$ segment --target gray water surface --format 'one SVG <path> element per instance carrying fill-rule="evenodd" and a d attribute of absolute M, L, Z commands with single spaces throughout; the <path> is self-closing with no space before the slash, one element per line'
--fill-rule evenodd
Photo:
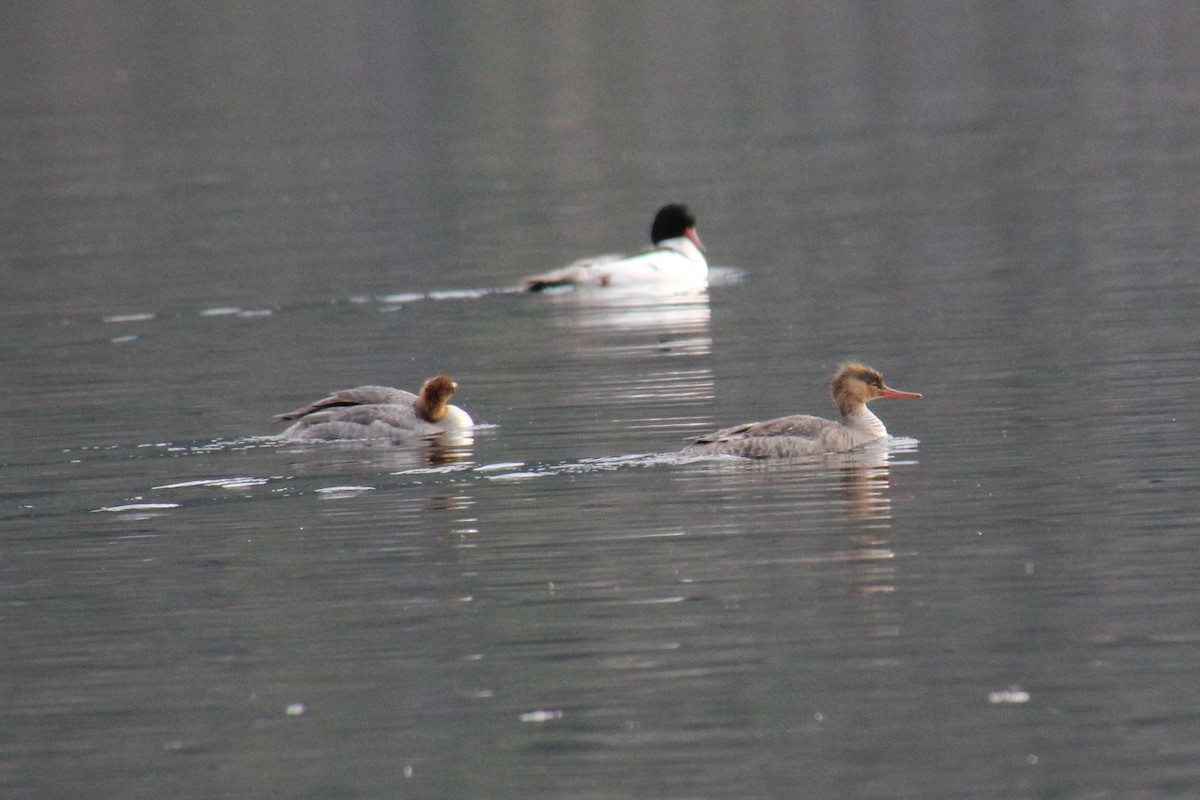
<path fill-rule="evenodd" d="M 1200 794 L 1200 470 L 1196 465 L 1200 214 L 1200 7 L 1190 3 L 402 4 L 133 9 L 70 3 L 11 9 L 1 30 L 0 391 L 6 418 L 0 454 L 0 790 L 4 797 L 185 798 L 1192 798 Z M 677 457 L 688 435 L 789 413 L 834 414 L 825 381 L 845 358 L 863 359 L 924 400 L 874 404 L 896 439 L 854 454 L 779 464 Z M 270 417 L 337 388 L 375 382 L 409 388 L 442 371 L 461 384 L 455 400 L 483 424 L 470 441 L 439 447 L 277 445 Z M 522 276 L 589 255 L 641 247 L 655 207 L 676 199 L 694 206 L 717 278 L 705 293 L 665 297 L 511 292 Z"/>

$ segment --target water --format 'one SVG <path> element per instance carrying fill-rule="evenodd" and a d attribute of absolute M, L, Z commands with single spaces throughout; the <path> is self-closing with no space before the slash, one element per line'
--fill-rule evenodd
<path fill-rule="evenodd" d="M 1 789 L 5 797 L 1192 798 L 1200 791 L 1196 420 L 1200 133 L 1194 40 L 1200 14 L 1191 4 L 687 4 L 461 6 L 365 4 L 339 11 L 245 5 L 229 10 L 32 7 L 10 13 L 3 35 L 0 372 L 6 423 L 0 458 Z M 875 404 L 897 440 L 861 453 L 789 464 L 674 457 L 687 435 L 791 412 L 832 413 L 823 383 L 842 358 L 861 358 L 925 400 Z M 339 387 L 381 382 L 410 388 L 439 371 L 460 381 L 457 401 L 484 423 L 471 442 L 436 449 L 272 444 L 271 416 Z M 510 292 L 522 276 L 586 255 L 640 246 L 655 207 L 676 198 L 694 206 L 719 279 L 705 294 L 660 298 Z"/>

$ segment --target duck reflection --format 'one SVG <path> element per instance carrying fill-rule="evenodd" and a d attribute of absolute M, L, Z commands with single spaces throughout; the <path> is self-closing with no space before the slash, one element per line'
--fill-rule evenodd
<path fill-rule="evenodd" d="M 468 467 L 473 461 L 474 454 L 473 450 L 474 438 L 472 431 L 450 431 L 428 438 L 424 446 L 418 451 L 424 463 L 429 466 L 443 466 L 453 464 L 461 464 Z"/>
<path fill-rule="evenodd" d="M 745 493 L 759 483 L 764 476 L 769 476 L 773 485 L 777 488 L 790 477 L 798 490 L 803 489 L 805 506 L 815 508 L 837 506 L 847 518 L 864 523 L 876 523 L 871 527 L 886 527 L 891 515 L 891 467 L 902 462 L 893 459 L 915 447 L 915 440 L 908 440 L 913 446 L 893 444 L 899 439 L 846 452 L 797 458 L 753 459 L 725 456 L 687 459 L 700 467 L 706 476 L 715 472 L 736 482 L 740 493 Z M 825 496 L 814 501 L 810 495 L 813 491 Z M 836 494 L 828 491 L 837 488 Z"/>
<path fill-rule="evenodd" d="M 891 545 L 890 533 L 892 513 L 890 465 L 897 451 L 884 446 L 875 446 L 825 459 L 838 463 L 839 480 L 846 517 L 859 524 L 859 531 L 850 536 L 848 547 L 841 554 L 855 566 L 850 576 L 849 595 L 863 597 L 895 591 L 895 553 Z"/>
<path fill-rule="evenodd" d="M 349 465 L 373 467 L 392 471 L 396 474 L 415 469 L 456 465 L 466 469 L 474 463 L 474 436 L 471 430 L 448 432 L 401 441 L 385 439 L 339 440 L 318 443 L 306 442 L 288 442 L 281 444 L 286 452 L 306 454 L 303 462 L 306 467 L 324 470 Z"/>
<path fill-rule="evenodd" d="M 754 460 L 726 457 L 704 459 L 693 462 L 701 471 L 693 474 L 704 493 L 712 492 L 714 472 L 721 478 L 720 495 L 727 498 L 752 498 L 758 512 L 775 513 L 794 520 L 799 530 L 827 527 L 830 515 L 847 520 L 847 532 L 835 549 L 800 556 L 799 562 L 815 564 L 841 563 L 850 565 L 847 592 L 853 596 L 867 596 L 895 591 L 895 553 L 891 541 L 893 485 L 893 468 L 912 462 L 902 455 L 915 449 L 916 441 L 895 439 L 849 452 L 807 458 Z M 773 510 L 766 499 L 779 507 Z"/>
<path fill-rule="evenodd" d="M 636 289 L 595 289 L 585 288 L 562 291 L 546 292 L 538 299 L 548 302 L 552 311 L 551 319 L 553 326 L 588 335 L 577 342 L 588 352 L 598 334 L 601 338 L 599 345 L 607 350 L 628 350 L 627 340 L 650 338 L 642 346 L 659 350 L 708 355 L 711 351 L 709 294 L 706 288 L 678 289 L 659 287 L 640 287 Z"/>
<path fill-rule="evenodd" d="M 872 447 L 861 450 L 829 455 L 824 459 L 827 464 L 836 467 L 840 480 L 846 514 L 849 518 L 862 521 L 878 521 L 890 519 L 891 514 L 890 481 L 889 463 L 892 455 L 885 447 Z"/>
<path fill-rule="evenodd" d="M 624 409 L 644 409 L 643 413 L 652 414 L 655 426 L 673 426 L 672 419 L 683 420 L 676 427 L 694 424 L 693 415 L 684 408 L 710 402 L 716 389 L 711 366 L 712 347 L 709 296 L 705 288 L 689 290 L 643 287 L 629 291 L 610 287 L 603 289 L 576 288 L 571 290 L 543 292 L 536 301 L 549 306 L 548 324 L 559 331 L 556 345 L 569 353 L 570 361 L 589 371 L 588 380 L 574 381 L 573 400 L 584 406 L 618 406 Z M 613 369 L 614 358 L 627 363 L 621 369 Z"/>

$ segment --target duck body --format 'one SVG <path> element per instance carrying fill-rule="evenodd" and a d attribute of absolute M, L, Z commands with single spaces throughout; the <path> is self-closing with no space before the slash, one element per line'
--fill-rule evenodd
<path fill-rule="evenodd" d="M 386 439 L 394 441 L 411 441 L 436 434 L 472 428 L 474 422 L 466 411 L 447 402 L 457 385 L 445 375 L 427 380 L 418 394 L 390 387 L 369 385 L 338 391 L 309 405 L 275 417 L 279 421 L 294 422 L 277 437 L 285 441 L 311 441 L 357 439 Z"/>
<path fill-rule="evenodd" d="M 777 458 L 810 456 L 850 451 L 889 435 L 882 421 L 867 408 L 867 402 L 880 397 L 905 398 L 921 398 L 920 394 L 889 389 L 884 383 L 880 373 L 862 364 L 848 363 L 841 367 L 831 383 L 831 392 L 842 414 L 840 422 L 809 415 L 795 415 L 730 427 L 695 439 L 684 448 L 683 455 L 727 454 L 749 458 Z"/>
<path fill-rule="evenodd" d="M 555 270 L 526 278 L 523 287 L 529 292 L 564 286 L 629 288 L 644 285 L 660 286 L 676 284 L 687 287 L 702 287 L 707 284 L 708 266 L 703 253 L 703 246 L 696 231 L 696 218 L 685 205 L 671 204 L 659 209 L 651 230 L 652 247 L 639 253 L 627 256 L 604 256 L 581 260 Z"/>

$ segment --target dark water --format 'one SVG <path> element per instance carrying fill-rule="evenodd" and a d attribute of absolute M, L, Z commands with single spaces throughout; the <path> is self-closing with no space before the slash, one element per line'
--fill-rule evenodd
<path fill-rule="evenodd" d="M 236 5 L 223 8 L 30 5 L 7 12 L 0 46 L 0 372 L 5 421 L 0 457 L 0 792 L 4 797 L 203 798 L 1191 798 L 1200 795 L 1200 476 L 1196 460 L 1200 285 L 1200 8 L 1190 3 L 927 3 L 761 4 L 701 3 Z M 823 384 L 839 360 L 863 359 L 925 400 L 876 404 L 897 441 L 853 455 L 782 465 L 671 457 L 688 434 L 789 412 L 832 412 Z M 411 387 L 440 371 L 460 381 L 459 403 L 485 424 L 470 443 L 439 449 L 274 446 L 270 416 L 335 388 L 371 382 Z M 664 298 L 510 294 L 521 276 L 586 255 L 640 246 L 655 207 L 678 198 L 694 206 L 719 279 L 704 295 Z"/>

